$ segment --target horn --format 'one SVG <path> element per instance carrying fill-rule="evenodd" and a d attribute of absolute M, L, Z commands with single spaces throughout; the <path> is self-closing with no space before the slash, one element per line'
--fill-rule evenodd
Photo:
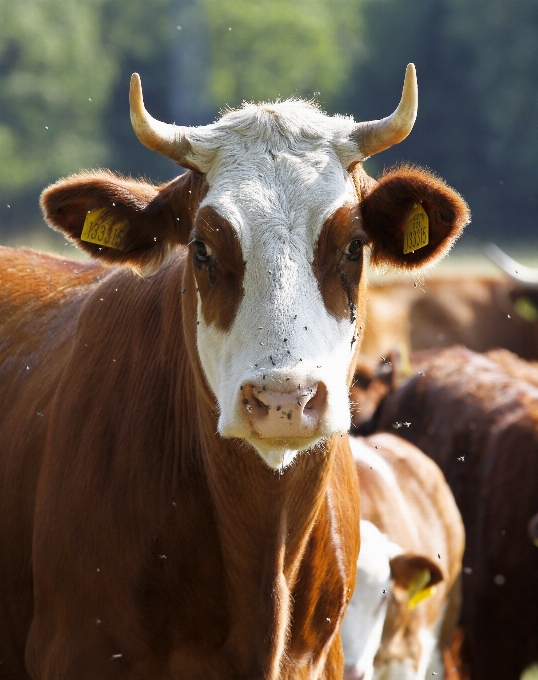
<path fill-rule="evenodd" d="M 529 286 L 534 288 L 538 288 L 538 269 L 536 269 L 520 264 L 505 253 L 497 246 L 489 241 L 484 247 L 487 256 L 509 276 L 510 278 L 518 283 Z"/>
<path fill-rule="evenodd" d="M 412 63 L 407 65 L 401 100 L 396 110 L 389 116 L 383 119 L 359 123 L 350 136 L 360 149 L 363 159 L 385 150 L 402 141 L 409 135 L 416 119 L 418 106 L 418 88 L 415 67 Z"/>
<path fill-rule="evenodd" d="M 141 83 L 138 73 L 134 73 L 131 78 L 129 98 L 131 122 L 135 133 L 139 140 L 149 149 L 174 160 L 180 165 L 186 165 L 193 167 L 192 161 L 187 161 L 187 157 L 192 148 L 186 136 L 186 128 L 184 127 L 167 124 L 154 119 L 146 110 L 144 106 Z"/>

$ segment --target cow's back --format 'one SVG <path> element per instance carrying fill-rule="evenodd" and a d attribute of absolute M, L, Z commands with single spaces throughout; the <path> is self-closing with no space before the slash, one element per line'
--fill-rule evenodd
<path fill-rule="evenodd" d="M 32 613 L 31 541 L 35 492 L 52 400 L 70 350 L 80 308 L 89 291 L 97 285 L 105 270 L 98 265 L 80 263 L 35 251 L 0 248 L 0 517 L 10 519 L 0 522 L 0 610 L 0 643 L 1 677 L 28 677 L 20 664 Z"/>

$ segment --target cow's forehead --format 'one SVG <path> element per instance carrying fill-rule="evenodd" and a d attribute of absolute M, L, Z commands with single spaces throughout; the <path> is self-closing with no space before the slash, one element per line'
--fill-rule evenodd
<path fill-rule="evenodd" d="M 302 102 L 289 107 L 287 102 L 277 105 L 256 107 L 256 116 L 244 109 L 227 115 L 218 124 L 218 147 L 214 152 L 206 177 L 209 188 L 202 205 L 210 205 L 235 228 L 244 249 L 260 229 L 296 235 L 311 242 L 316 240 L 326 219 L 345 203 L 356 202 L 356 193 L 347 169 L 348 161 L 357 155 L 356 146 L 350 141 L 349 134 L 354 125 L 353 119 L 329 117 Z"/>
<path fill-rule="evenodd" d="M 333 151 L 329 149 L 319 148 L 316 153 L 311 152 L 303 155 L 286 151 L 271 154 L 261 149 L 247 159 L 238 158 L 236 162 L 221 171 L 218 166 L 208 179 L 209 189 L 202 205 L 210 205 L 235 228 L 243 246 L 247 246 L 258 230 L 270 230 L 287 238 L 292 236 L 304 239 L 311 243 L 316 241 L 325 221 L 343 204 L 356 202 L 356 192 L 349 174 Z"/>

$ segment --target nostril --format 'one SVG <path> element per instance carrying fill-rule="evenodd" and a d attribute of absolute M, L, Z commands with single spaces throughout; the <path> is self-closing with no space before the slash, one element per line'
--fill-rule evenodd
<path fill-rule="evenodd" d="M 327 390 L 324 383 L 320 382 L 312 391 L 312 395 L 305 404 L 304 408 L 309 410 L 320 411 L 325 403 L 327 395 Z"/>
<path fill-rule="evenodd" d="M 259 408 L 263 408 L 270 409 L 270 405 L 266 404 L 257 397 L 254 395 L 253 394 L 253 399 L 255 403 Z"/>
<path fill-rule="evenodd" d="M 268 413 L 270 406 L 256 396 L 254 387 L 251 385 L 246 385 L 242 391 L 243 397 L 242 402 L 249 414 L 258 418 L 264 417 Z M 258 391 L 258 395 L 262 395 L 262 390 Z"/>

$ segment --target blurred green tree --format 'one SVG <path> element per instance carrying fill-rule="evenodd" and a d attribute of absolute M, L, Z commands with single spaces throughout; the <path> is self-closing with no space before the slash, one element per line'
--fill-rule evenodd
<path fill-rule="evenodd" d="M 530 238 L 535 234 L 535 214 L 538 203 L 535 178 L 538 174 L 538 128 L 534 123 L 538 116 L 538 4 L 533 0 L 475 0 L 471 3 L 464 0 L 366 0 L 363 7 L 365 43 L 363 55 L 357 60 L 347 109 L 359 119 L 379 118 L 393 111 L 400 93 L 404 66 L 410 61 L 416 63 L 419 83 L 419 114 L 414 130 L 406 141 L 368 162 L 374 171 L 403 159 L 432 167 L 458 189 L 470 203 L 474 219 L 465 237 L 491 238 L 501 241 Z"/>
<path fill-rule="evenodd" d="M 345 87 L 359 50 L 361 22 L 360 10 L 361 0 L 227 0 L 203 0 L 209 32 L 211 65 L 210 86 L 215 103 L 235 107 L 246 101 L 264 101 L 295 96 L 308 98 L 318 94 L 326 108 L 335 110 L 340 104 L 340 94 Z"/>
<path fill-rule="evenodd" d="M 39 220 L 37 197 L 43 186 L 61 176 L 85 168 L 107 165 L 125 172 L 129 172 L 129 161 L 134 160 L 135 171 L 142 163 L 137 156 L 141 149 L 129 125 L 128 91 L 130 74 L 135 70 L 146 71 L 146 89 L 161 103 L 166 100 L 167 61 L 172 34 L 168 13 L 170 0 L 123 2 L 116 0 L 0 0 L 0 178 L 0 221 L 4 229 Z M 172 163 L 152 157 L 148 152 L 149 167 L 169 177 Z"/>
<path fill-rule="evenodd" d="M 102 111 L 108 99 L 117 70 L 116 62 L 102 44 L 99 10 L 104 0 L 80 0 L 74 3 L 69 0 L 0 0 L 0 173 L 0 200 L 4 202 L 27 187 L 42 184 L 61 174 L 107 161 L 108 155 L 100 123 Z"/>

